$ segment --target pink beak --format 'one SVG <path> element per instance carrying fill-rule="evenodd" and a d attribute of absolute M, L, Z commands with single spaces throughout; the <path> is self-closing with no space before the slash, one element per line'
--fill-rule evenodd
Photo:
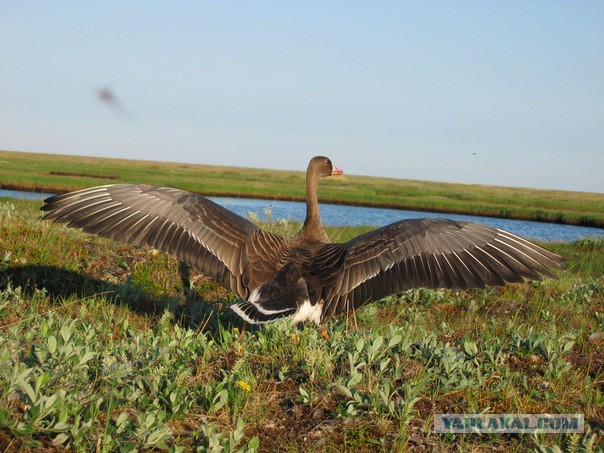
<path fill-rule="evenodd" d="M 335 166 L 332 166 L 332 170 L 331 175 L 341 175 L 345 172 L 339 168 Z"/>

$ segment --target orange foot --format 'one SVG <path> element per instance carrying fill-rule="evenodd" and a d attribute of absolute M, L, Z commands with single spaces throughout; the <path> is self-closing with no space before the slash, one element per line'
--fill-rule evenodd
<path fill-rule="evenodd" d="M 328 342 L 330 342 L 330 338 L 328 332 L 326 328 L 322 328 L 324 329 L 319 329 L 320 332 L 322 337 Z"/>

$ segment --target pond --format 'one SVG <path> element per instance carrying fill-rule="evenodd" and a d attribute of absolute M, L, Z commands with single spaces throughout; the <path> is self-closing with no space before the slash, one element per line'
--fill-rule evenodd
<path fill-rule="evenodd" d="M 341 226 L 351 226 L 370 225 L 378 227 L 404 219 L 434 217 L 471 221 L 485 224 L 506 230 L 527 238 L 542 241 L 573 241 L 583 237 L 599 237 L 604 236 L 604 229 L 549 223 L 463 215 L 448 214 L 392 209 L 325 204 L 320 204 L 320 209 L 324 225 Z M 305 204 L 301 202 L 293 202 L 258 199 L 250 199 L 219 197 L 209 197 L 215 202 L 244 217 L 248 217 L 248 212 L 252 212 L 261 220 L 265 219 L 268 211 L 272 220 L 283 219 L 303 221 L 305 214 Z M 43 199 L 51 195 L 41 193 L 6 190 L 0 189 L 0 197 Z"/>
<path fill-rule="evenodd" d="M 512 232 L 523 237 L 543 241 L 573 241 L 583 237 L 598 237 L 604 235 L 604 229 L 569 225 L 488 217 L 450 214 L 379 208 L 338 205 L 320 203 L 320 210 L 322 218 L 324 224 L 334 226 L 357 226 L 364 225 L 383 226 L 400 220 L 414 218 L 443 218 L 476 222 L 485 224 Z M 270 212 L 271 219 L 276 220 L 282 218 L 303 221 L 305 214 L 305 204 L 301 202 L 293 202 L 269 200 L 211 197 L 213 201 L 246 218 L 248 211 L 254 212 L 261 220 L 266 218 L 265 209 Z"/>
<path fill-rule="evenodd" d="M 25 199 L 44 199 L 50 196 L 50 194 L 36 192 L 22 191 L 4 189 L 0 189 L 0 197 L 20 198 Z"/>

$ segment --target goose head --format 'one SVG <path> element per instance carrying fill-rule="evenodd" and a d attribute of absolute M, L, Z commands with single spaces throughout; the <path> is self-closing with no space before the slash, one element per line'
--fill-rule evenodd
<path fill-rule="evenodd" d="M 315 156 L 310 160 L 309 165 L 307 171 L 307 175 L 312 176 L 319 178 L 329 176 L 338 175 L 342 175 L 343 171 L 334 165 L 331 160 L 327 157 L 323 156 Z"/>

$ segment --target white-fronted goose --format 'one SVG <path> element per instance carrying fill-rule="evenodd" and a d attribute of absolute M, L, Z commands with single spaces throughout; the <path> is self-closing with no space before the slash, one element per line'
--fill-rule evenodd
<path fill-rule="evenodd" d="M 42 208 L 47 213 L 44 218 L 108 238 L 137 245 L 146 245 L 174 256 L 216 280 L 243 300 L 230 307 L 249 323 L 264 323 L 291 316 L 296 321 L 312 320 L 318 324 L 327 316 L 350 312 L 368 303 L 410 288 L 474 288 L 540 278 L 540 274 L 552 278 L 557 276 L 549 269 L 562 269 L 562 257 L 509 232 L 476 223 L 437 219 L 421 219 L 403 220 L 359 236 L 345 243 L 330 243 L 322 224 L 317 202 L 317 188 L 320 177 L 343 174 L 327 157 L 317 156 L 310 161 L 306 175 L 307 210 L 304 225 L 297 235 L 288 237 L 270 233 L 202 196 L 173 188 L 128 184 L 105 185 L 50 197 Z"/>

